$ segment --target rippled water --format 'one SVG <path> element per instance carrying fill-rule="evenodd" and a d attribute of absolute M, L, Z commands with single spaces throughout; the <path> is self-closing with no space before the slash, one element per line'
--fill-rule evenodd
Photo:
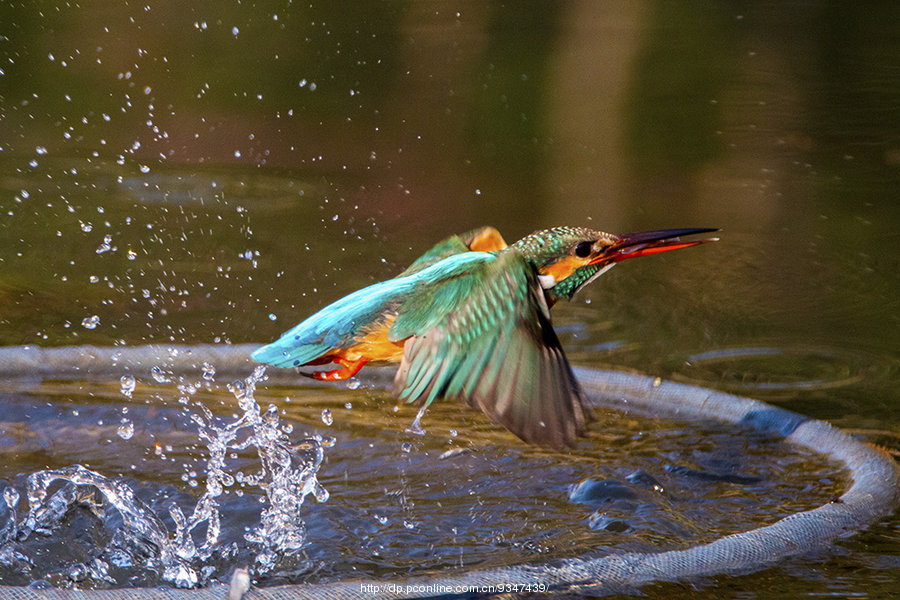
<path fill-rule="evenodd" d="M 248 380 L 249 385 L 216 385 L 208 364 L 203 378 L 166 382 L 159 371 L 141 377 L 125 376 L 115 384 L 49 381 L 3 395 L 0 411 L 9 454 L 0 475 L 7 505 L 0 527 L 0 579 L 16 586 L 43 580 L 60 587 L 97 587 L 170 584 L 184 587 L 227 579 L 236 566 L 248 566 L 258 584 L 392 576 L 450 568 L 499 566 L 554 557 L 681 548 L 765 524 L 827 501 L 845 485 L 839 472 L 811 454 L 761 434 L 710 423 L 681 423 L 603 412 L 591 435 L 569 454 L 548 453 L 519 443 L 463 405 L 445 401 L 428 412 L 423 422 L 426 435 L 404 433 L 415 412 L 410 406 L 395 410 L 392 398 L 376 389 L 279 388 Z M 279 493 L 279 468 L 296 473 Z M 46 462 L 73 466 L 46 471 Z M 134 432 L 122 435 L 125 420 Z M 302 502 L 312 492 L 319 502 Z"/>

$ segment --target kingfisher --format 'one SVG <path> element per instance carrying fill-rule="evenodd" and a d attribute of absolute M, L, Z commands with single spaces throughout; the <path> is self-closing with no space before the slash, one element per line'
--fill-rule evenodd
<path fill-rule="evenodd" d="M 561 449 L 574 446 L 578 436 L 584 435 L 592 414 L 551 323 L 550 309 L 558 300 L 569 300 L 580 290 L 621 261 L 698 245 L 718 238 L 682 241 L 683 237 L 717 231 L 710 228 L 665 229 L 616 235 L 581 227 L 566 226 L 537 231 L 508 246 L 495 227 L 482 227 L 441 241 L 394 278 L 362 288 L 326 306 L 267 345 L 251 353 L 254 360 L 283 368 L 334 363 L 340 368 L 308 374 L 319 381 L 349 380 L 368 362 L 400 362 L 392 390 L 401 400 L 421 406 L 411 429 L 419 430 L 419 420 L 429 405 L 438 398 L 461 398 L 526 442 Z"/>

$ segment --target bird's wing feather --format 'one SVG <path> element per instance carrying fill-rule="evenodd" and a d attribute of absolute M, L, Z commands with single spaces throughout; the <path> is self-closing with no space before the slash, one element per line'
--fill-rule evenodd
<path fill-rule="evenodd" d="M 493 259 L 493 255 L 479 252 L 468 252 L 452 256 L 411 274 L 371 285 L 350 294 L 325 307 L 285 333 L 276 341 L 254 351 L 251 356 L 256 361 L 282 367 L 288 367 L 304 365 L 322 356 L 334 348 L 343 348 L 353 345 L 358 337 L 365 335 L 373 325 L 392 312 L 420 286 L 446 278 L 453 278 L 457 272 L 466 270 L 469 265 Z"/>
<path fill-rule="evenodd" d="M 394 339 L 413 336 L 406 342 L 403 359 L 394 382 L 395 392 L 403 400 L 428 404 L 438 397 L 461 397 L 526 441 L 559 448 L 573 444 L 590 417 L 584 398 L 550 322 L 549 311 L 534 270 L 517 251 L 497 254 L 496 260 L 486 261 L 456 276 L 420 289 L 397 308 L 398 315 L 388 334 Z"/>

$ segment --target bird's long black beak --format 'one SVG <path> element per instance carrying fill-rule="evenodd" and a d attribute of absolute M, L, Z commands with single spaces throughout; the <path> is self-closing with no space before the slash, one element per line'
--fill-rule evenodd
<path fill-rule="evenodd" d="M 681 237 L 718 231 L 714 228 L 684 228 L 676 229 L 654 230 L 617 235 L 617 240 L 602 253 L 592 260 L 591 264 L 610 262 L 619 262 L 626 259 L 655 254 L 672 250 L 680 249 L 718 240 L 716 237 L 697 240 L 681 241 Z"/>

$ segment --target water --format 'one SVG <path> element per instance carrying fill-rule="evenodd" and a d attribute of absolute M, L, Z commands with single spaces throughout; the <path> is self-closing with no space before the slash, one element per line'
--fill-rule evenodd
<path fill-rule="evenodd" d="M 266 342 L 332 299 L 398 272 L 432 243 L 452 232 L 492 223 L 510 240 L 547 226 L 576 223 L 616 231 L 685 226 L 721 226 L 722 242 L 620 266 L 574 301 L 554 308 L 554 323 L 573 364 L 623 368 L 762 398 L 811 417 L 826 419 L 895 453 L 900 449 L 897 230 L 900 219 L 896 105 L 900 88 L 897 2 L 841 4 L 811 1 L 752 5 L 660 3 L 535 3 L 524 10 L 479 2 L 393 3 L 344 7 L 319 1 L 282 9 L 202 2 L 190 11 L 152 0 L 138 5 L 0 3 L 0 22 L 15 25 L 0 53 L 0 343 L 130 345 L 155 342 Z M 9 472 L 2 475 L 24 499 L 26 474 L 81 465 L 110 479 L 125 478 L 146 501 L 158 484 L 190 514 L 205 485 L 197 425 L 180 414 L 202 396 L 218 418 L 232 418 L 234 397 L 228 390 L 180 389 L 171 372 L 135 374 L 134 400 L 121 396 L 119 383 L 4 384 L 6 393 L 28 401 L 29 415 L 9 399 L 0 437 Z M 398 479 L 397 457 L 432 456 L 438 465 L 473 460 L 471 478 L 507 473 L 481 453 L 429 440 L 478 439 L 483 423 L 470 416 L 423 417 L 424 436 L 402 437 L 413 416 L 384 410 L 363 391 L 338 385 L 328 392 L 267 391 L 265 401 L 287 409 L 294 442 L 306 432 L 337 438 L 323 462 L 326 471 L 351 438 L 366 440 L 350 460 Z M 795 597 L 800 594 L 892 596 L 900 583 L 896 514 L 823 557 L 800 558 L 764 572 L 706 582 L 701 593 Z M 373 492 L 371 526 L 425 523 L 441 498 L 416 499 L 417 517 L 387 512 Z M 495 460 L 506 451 L 536 470 L 565 462 L 489 436 Z M 579 472 L 554 483 L 558 500 L 581 480 L 628 482 L 624 472 Z M 303 511 L 339 511 L 343 472 L 327 483 L 329 502 L 303 504 Z M 578 524 L 588 527 L 594 508 L 579 504 Z M 241 523 L 257 526 L 260 507 L 253 503 Z M 635 464 L 660 482 L 676 474 Z M 519 499 L 511 492 L 488 498 L 502 507 Z M 649 597 L 670 597 L 673 587 L 649 586 Z M 376 535 L 360 524 L 353 548 Z M 614 420 L 596 431 L 613 432 L 632 427 Z M 93 578 L 86 557 L 73 578 Z M 371 557 L 349 554 L 357 568 L 369 568 Z M 420 557 L 405 559 L 390 557 L 410 571 Z M 160 512 L 170 534 L 176 529 L 165 509 Z M 333 413 L 330 428 L 320 418 L 325 407 Z M 347 466 L 347 477 L 370 481 Z"/>
<path fill-rule="evenodd" d="M 118 426 L 118 442 L 111 436 L 103 411 L 129 412 L 129 405 L 117 409 L 111 404 L 87 414 L 100 420 L 84 423 L 84 429 L 102 429 L 105 444 L 116 447 L 124 461 L 146 462 L 174 461 L 183 452 L 182 493 L 171 485 L 154 482 L 154 474 L 131 463 L 128 478 L 108 475 L 80 464 L 31 472 L 5 472 L 0 477 L 23 485 L 4 483 L 5 517 L 0 523 L 0 578 L 7 584 L 24 585 L 43 580 L 55 586 L 89 588 L 165 584 L 188 589 L 230 576 L 235 567 L 248 567 L 252 577 L 288 576 L 308 568 L 308 561 L 300 552 L 308 545 L 302 507 L 307 494 L 324 503 L 330 495 L 316 477 L 331 440 L 315 435 L 292 442 L 286 432 L 292 427 L 281 422 L 276 406 L 263 411 L 254 398 L 255 386 L 266 378 L 262 366 L 245 379 L 228 384 L 239 409 L 231 418 L 214 416 L 201 402 L 176 411 L 166 410 L 162 421 L 148 426 L 144 418 L 137 444 L 146 439 L 148 430 L 165 422 L 182 422 L 196 429 L 192 441 L 183 447 L 156 440 L 154 446 L 174 455 L 157 452 L 148 460 L 148 448 L 129 443 L 136 429 L 130 420 L 126 436 Z M 122 395 L 132 401 L 136 378 L 123 375 Z M 199 499 L 183 494 L 202 480 Z M 255 452 L 258 464 L 237 458 L 248 451 Z M 27 498 L 27 512 L 19 518 L 20 498 Z M 53 423 L 29 422 L 39 430 Z M 257 508 L 256 520 L 247 512 Z M 133 477 L 144 471 L 144 480 Z"/>
<path fill-rule="evenodd" d="M 570 457 L 516 444 L 509 435 L 457 403 L 439 403 L 423 417 L 429 435 L 403 433 L 415 410 L 394 411 L 389 396 L 376 390 L 345 391 L 359 408 L 338 408 L 333 391 L 298 388 L 286 399 L 281 388 L 267 389 L 262 367 L 247 378 L 222 386 L 199 378 L 159 383 L 151 376 L 137 377 L 127 393 L 101 383 L 49 382 L 3 397 L 4 431 L 18 431 L 17 466 L 0 472 L 8 512 L 0 524 L 0 578 L 18 586 L 42 579 L 55 586 L 91 588 L 162 584 L 191 587 L 229 578 L 234 568 L 247 566 L 257 585 L 395 575 L 451 567 L 500 566 L 554 556 L 680 548 L 712 540 L 827 501 L 846 484 L 834 468 L 812 455 L 750 431 L 737 436 L 731 428 L 710 423 L 684 425 L 604 413 L 593 434 Z M 63 462 L 76 447 L 90 462 L 51 469 L 40 468 L 41 461 Z M 133 437 L 122 436 L 118 419 L 124 411 L 132 419 Z"/>

